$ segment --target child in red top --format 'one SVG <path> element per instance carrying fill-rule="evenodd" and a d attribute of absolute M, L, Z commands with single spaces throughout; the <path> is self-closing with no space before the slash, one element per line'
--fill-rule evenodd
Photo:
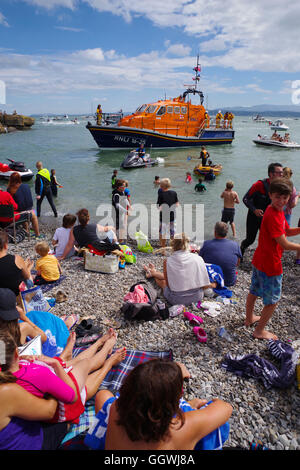
<path fill-rule="evenodd" d="M 187 171 L 186 176 L 185 182 L 188 183 L 192 183 L 192 177 L 190 172 L 188 172 Z"/>
<path fill-rule="evenodd" d="M 263 217 L 259 235 L 258 246 L 254 254 L 252 262 L 253 268 L 251 285 L 246 304 L 246 326 L 250 326 L 256 322 L 258 322 L 253 334 L 255 338 L 264 339 L 278 339 L 276 335 L 266 330 L 265 327 L 273 313 L 281 296 L 282 274 L 282 267 L 281 258 L 284 250 L 295 250 L 299 249 L 300 245 L 295 243 L 289 242 L 286 237 L 300 234 L 300 228 L 290 228 L 284 216 L 284 208 L 289 199 L 293 189 L 290 181 L 284 178 L 279 178 L 272 181 L 270 185 L 269 195 L 272 203 L 267 207 Z M 260 316 L 254 315 L 254 308 L 257 297 L 262 297 L 264 306 Z"/>

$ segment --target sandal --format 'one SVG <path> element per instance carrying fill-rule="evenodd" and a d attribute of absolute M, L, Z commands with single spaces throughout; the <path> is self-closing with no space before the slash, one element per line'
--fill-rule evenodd
<path fill-rule="evenodd" d="M 184 317 L 189 320 L 190 324 L 193 325 L 199 325 L 203 323 L 203 319 L 201 317 L 197 316 L 194 314 L 190 312 L 187 311 L 183 313 Z"/>
<path fill-rule="evenodd" d="M 72 318 L 73 321 L 71 326 L 67 329 L 71 330 L 78 322 L 80 318 L 80 315 L 76 314 L 68 314 L 70 315 L 65 315 L 62 317 L 60 318 L 65 322 L 68 318 Z"/>
<path fill-rule="evenodd" d="M 203 328 L 199 327 L 194 327 L 193 330 L 194 334 L 195 334 L 198 341 L 202 343 L 208 342 L 207 341 L 207 335 Z"/>

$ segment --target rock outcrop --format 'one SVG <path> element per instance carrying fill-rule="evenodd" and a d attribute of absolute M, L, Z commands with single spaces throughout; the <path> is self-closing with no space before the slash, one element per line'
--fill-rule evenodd
<path fill-rule="evenodd" d="M 2 113 L 0 111 L 0 134 L 3 133 L 11 132 L 17 130 L 22 130 L 31 128 L 31 126 L 35 124 L 35 119 L 27 116 L 17 114 L 17 113 L 10 114 Z"/>

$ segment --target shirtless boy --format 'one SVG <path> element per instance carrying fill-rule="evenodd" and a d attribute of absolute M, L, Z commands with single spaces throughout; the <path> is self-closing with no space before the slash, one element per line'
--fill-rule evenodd
<path fill-rule="evenodd" d="M 236 237 L 236 231 L 234 222 L 235 208 L 235 204 L 239 204 L 240 201 L 237 192 L 233 191 L 234 184 L 231 180 L 226 183 L 226 187 L 225 189 L 222 193 L 220 197 L 224 199 L 224 208 L 222 212 L 222 217 L 221 221 L 226 223 L 230 223 L 233 235 L 233 237 Z"/>

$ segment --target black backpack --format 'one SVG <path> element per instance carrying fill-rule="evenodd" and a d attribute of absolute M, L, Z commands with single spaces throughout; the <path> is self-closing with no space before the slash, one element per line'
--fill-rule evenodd
<path fill-rule="evenodd" d="M 165 304 L 160 301 L 157 297 L 157 292 L 155 288 L 149 283 L 143 280 L 136 283 L 130 287 L 129 292 L 133 292 L 135 287 L 138 285 L 142 285 L 146 294 L 149 299 L 149 303 L 140 303 L 124 302 L 123 306 L 121 307 L 121 311 L 124 315 L 125 320 L 141 320 L 152 321 L 157 319 L 161 319 L 166 320 L 169 316 L 169 311 Z"/>

